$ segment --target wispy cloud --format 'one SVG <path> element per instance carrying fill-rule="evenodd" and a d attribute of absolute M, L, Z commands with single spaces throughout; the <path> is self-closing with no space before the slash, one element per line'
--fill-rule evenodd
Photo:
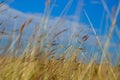
<path fill-rule="evenodd" d="M 15 31 L 18 30 L 18 32 L 16 32 L 16 35 L 20 34 L 19 33 L 20 28 L 22 24 L 23 23 L 31 18 L 32 20 L 32 21 L 26 28 L 25 26 L 25 30 L 24 30 L 22 38 L 26 40 L 28 40 L 28 39 L 31 35 L 36 25 L 39 25 L 40 27 L 40 23 L 42 18 L 42 14 L 37 14 L 39 13 L 33 14 L 29 13 L 28 15 L 28 13 L 26 14 L 14 9 L 13 9 L 6 5 L 5 5 L 1 7 L 0 8 L 0 29 L 1 31 L 4 27 L 6 29 L 4 30 L 10 34 L 7 35 L 11 35 L 11 31 Z M 96 46 L 97 45 L 97 41 L 94 35 L 93 34 L 92 30 L 90 29 L 89 25 L 84 24 L 79 22 L 76 20 L 74 19 L 76 18 L 78 17 L 76 16 L 68 16 L 64 18 L 62 18 L 58 16 L 59 17 L 50 17 L 47 24 L 47 29 L 50 30 L 51 28 L 52 32 L 58 31 L 56 32 L 58 32 L 64 29 L 69 28 L 69 30 L 60 35 L 59 36 L 59 41 L 62 42 L 67 41 L 71 36 L 76 35 L 79 37 L 77 38 L 72 38 L 72 40 L 73 40 L 80 39 L 78 40 L 82 39 L 83 36 L 88 34 L 89 36 L 88 40 L 86 42 L 87 46 L 88 45 Z M 105 35 L 99 35 L 100 40 L 103 45 L 105 40 Z M 57 27 L 58 25 L 58 29 L 55 29 L 55 27 Z M 0 35 L 0 38 L 4 37 Z M 7 9 L 4 11 L 2 10 Z M 73 20 L 72 17 L 74 17 L 74 18 Z M 76 44 L 78 44 L 77 42 Z"/>

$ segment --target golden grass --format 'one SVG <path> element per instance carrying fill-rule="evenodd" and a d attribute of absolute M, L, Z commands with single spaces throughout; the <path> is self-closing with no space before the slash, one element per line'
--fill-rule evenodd
<path fill-rule="evenodd" d="M 92 63 L 87 64 L 81 63 L 83 62 L 76 61 L 76 57 L 71 57 L 65 60 L 64 57 L 57 59 L 55 57 L 51 57 L 49 60 L 47 57 L 43 56 L 42 58 L 38 58 L 32 57 L 29 55 L 22 57 L 14 57 L 0 56 L 0 80 L 115 80 L 111 71 L 109 67 L 112 65 L 106 64 L 101 64 L 102 66 L 102 68 L 100 72 L 98 72 L 99 66 L 100 65 L 93 61 L 90 62 Z M 120 68 L 119 66 L 117 67 L 112 67 L 113 70 L 116 76 L 116 80 L 119 80 L 120 78 L 120 71 L 119 73 Z"/>
<path fill-rule="evenodd" d="M 102 61 L 101 65 L 96 62 L 93 56 L 93 60 L 89 61 L 89 63 L 84 63 L 78 60 L 78 55 L 82 49 L 83 50 L 82 48 L 78 48 L 79 50 L 73 48 L 73 52 L 69 52 L 68 48 L 72 49 L 69 47 L 68 47 L 61 57 L 56 58 L 55 55 L 59 55 L 53 51 L 57 50 L 56 49 L 56 48 L 51 50 L 51 49 L 54 45 L 55 47 L 57 43 L 54 43 L 54 39 L 58 36 L 64 32 L 68 30 L 69 29 L 65 29 L 59 32 L 54 34 L 52 38 L 50 40 L 46 47 L 44 47 L 45 41 L 47 41 L 48 35 L 49 37 L 49 32 L 42 33 L 38 36 L 39 35 L 34 35 L 34 32 L 33 34 L 29 40 L 28 44 L 25 50 L 26 51 L 20 51 L 24 49 L 20 48 L 22 47 L 21 37 L 25 27 L 26 27 L 26 22 L 21 26 L 20 33 L 17 39 L 11 43 L 10 42 L 9 48 L 6 48 L 6 51 L 7 50 L 5 55 L 0 55 L 0 80 L 119 80 L 120 78 L 120 71 L 119 73 L 120 67 L 118 66 L 113 66 L 105 61 Z M 87 40 L 88 39 L 88 35 L 86 35 L 82 37 L 83 42 Z M 19 57 L 15 55 L 14 54 L 14 53 L 16 54 L 20 52 L 21 54 Z M 31 19 L 30 22 L 28 19 L 28 24 L 31 23 Z M 16 50 L 14 51 L 11 50 L 15 48 Z M 16 45 L 16 48 L 14 46 L 12 45 Z M 97 37 L 98 41 L 100 40 Z M 5 50 L 4 48 L 1 50 Z M 69 56 L 69 57 L 67 56 L 68 54 Z M 37 31 L 36 29 L 35 31 Z M 45 52 L 44 50 L 45 48 Z M 13 55 L 11 55 L 12 53 Z"/>
<path fill-rule="evenodd" d="M 87 63 L 83 63 L 83 62 L 78 60 L 78 57 L 81 50 L 85 50 L 83 48 L 79 48 L 79 51 L 77 51 L 77 49 L 72 48 L 74 49 L 73 52 L 70 52 L 68 47 L 61 57 L 56 58 L 55 55 L 59 55 L 55 52 L 54 51 L 58 48 L 53 49 L 52 47 L 58 45 L 56 44 L 58 43 L 54 43 L 54 39 L 58 36 L 64 32 L 68 30 L 69 29 L 64 29 L 61 31 L 57 33 L 51 30 L 47 32 L 40 33 L 39 35 L 34 35 L 38 32 L 42 32 L 42 30 L 47 31 L 45 30 L 47 26 L 46 24 L 44 27 L 44 25 L 48 19 L 49 15 L 50 14 L 46 14 L 51 12 L 47 11 L 46 11 L 43 17 L 40 25 L 36 27 L 28 42 L 26 49 L 23 52 L 22 46 L 21 37 L 23 36 L 23 32 L 26 26 L 28 26 L 32 21 L 32 19 L 30 19 L 22 24 L 20 29 L 18 37 L 13 42 L 8 45 L 5 46 L 9 46 L 1 49 L 2 51 L 3 49 L 3 54 L 5 51 L 5 55 L 0 55 L 0 80 L 120 80 L 120 66 L 113 66 L 107 61 L 106 56 L 107 51 L 106 51 L 110 43 L 110 41 L 114 27 L 110 27 L 110 29 L 108 37 L 105 45 L 105 49 L 104 50 L 100 42 L 99 38 L 96 33 L 93 25 L 88 16 L 86 11 L 84 10 L 86 16 L 90 24 L 91 28 L 93 32 L 102 51 L 104 57 L 102 58 L 106 60 L 103 60 L 99 65 L 95 60 L 93 56 L 93 59 Z M 66 5 L 66 6 L 61 15 L 62 16 L 64 17 L 65 13 L 66 15 L 68 9 L 72 2 L 72 0 Z M 52 38 L 50 38 L 49 42 L 46 47 L 44 47 L 45 42 L 47 42 L 47 39 L 52 31 L 53 34 Z M 80 44 L 84 42 L 85 41 L 89 38 L 89 35 L 86 35 L 82 37 L 82 42 L 80 40 Z M 55 29 L 56 29 L 61 26 L 61 25 L 63 21 L 61 20 L 56 24 Z M 47 0 L 46 5 L 47 6 L 51 5 L 50 4 L 50 0 Z M 20 57 L 13 54 L 17 54 L 21 53 Z M 114 24 L 116 21 L 116 17 L 115 20 L 112 24 Z M 103 1 L 103 6 L 105 6 L 104 2 Z M 13 17 L 15 18 L 19 17 L 17 16 Z M 52 9 L 53 8 L 49 9 L 52 10 Z M 16 32 L 16 31 L 17 30 L 13 31 Z M 117 17 L 117 12 L 116 15 Z M 111 25 L 114 26 L 116 25 Z M 3 30 L 2 33 L 4 32 Z M 68 56 L 69 54 L 69 58 Z"/>

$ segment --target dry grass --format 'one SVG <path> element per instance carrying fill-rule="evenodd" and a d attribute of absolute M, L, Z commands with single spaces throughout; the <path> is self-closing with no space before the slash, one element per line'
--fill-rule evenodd
<path fill-rule="evenodd" d="M 64 57 L 63 57 L 59 59 L 55 59 L 55 57 L 53 57 L 49 59 L 48 58 L 44 56 L 41 58 L 37 58 L 31 57 L 27 55 L 26 57 L 22 57 L 20 58 L 14 57 L 0 56 L 0 80 L 114 80 L 114 78 L 111 71 L 109 67 L 112 65 L 106 64 L 102 64 L 102 68 L 100 73 L 98 73 L 99 65 L 95 61 L 91 61 L 91 63 L 87 64 L 85 64 L 81 62 L 76 61 L 76 57 L 72 57 L 65 60 Z M 119 73 L 120 68 L 119 66 L 117 67 L 112 67 L 113 70 L 116 76 L 116 80 L 119 80 L 120 78 L 120 71 Z"/>
<path fill-rule="evenodd" d="M 57 31 L 52 31 L 51 28 L 48 32 L 47 29 L 48 25 L 47 25 L 50 14 L 50 13 L 53 7 L 52 5 L 52 8 L 48 7 L 51 5 L 50 0 L 47 0 L 46 4 L 46 9 L 43 18 L 42 19 L 40 25 L 36 26 L 31 36 L 28 40 L 28 43 L 25 49 L 23 49 L 24 44 L 21 40 L 25 28 L 32 22 L 31 18 L 27 21 L 22 24 L 20 28 L 20 30 L 13 30 L 14 34 L 16 31 L 20 33 L 19 34 L 14 40 L 9 37 L 13 37 L 13 33 L 11 36 L 8 36 L 8 44 L 1 48 L 0 49 L 0 50 L 3 55 L 0 55 L 0 80 L 120 80 L 120 66 L 115 66 L 111 65 L 109 61 L 107 59 L 107 55 L 106 55 L 110 42 L 112 34 L 116 24 L 116 18 L 118 14 L 120 4 L 119 4 L 113 23 L 111 19 L 111 25 L 108 37 L 105 45 L 102 45 L 91 21 L 87 13 L 88 12 L 84 10 L 85 15 L 87 18 L 90 24 L 92 30 L 98 43 L 99 48 L 100 47 L 103 54 L 102 59 L 100 64 L 99 65 L 96 61 L 96 57 L 92 56 L 94 58 L 89 60 L 89 63 L 85 63 L 80 60 L 79 59 L 79 53 L 80 55 L 83 50 L 84 52 L 84 48 L 74 48 L 73 46 L 69 46 L 63 53 L 60 57 L 56 51 L 56 49 L 60 49 L 58 47 L 59 44 L 54 41 L 58 36 L 65 32 L 69 30 L 69 28 L 64 29 L 59 32 L 55 32 L 58 31 L 55 29 L 59 29 L 64 23 L 63 18 L 67 13 L 71 5 L 73 0 L 70 0 L 64 9 L 60 16 L 61 17 L 62 17 L 55 26 L 55 28 L 53 28 Z M 79 41 L 81 46 L 89 37 L 88 33 L 87 35 L 82 36 L 82 41 Z M 107 13 L 111 16 L 104 1 L 102 0 L 102 3 L 105 8 Z M 0 33 L 2 34 L 4 33 L 5 35 L 5 32 L 3 29 Z M 18 16 L 13 17 L 16 19 Z M 53 36 L 50 36 L 52 32 Z M 49 8 L 51 9 L 47 10 L 47 8 Z M 40 33 L 38 34 L 36 36 L 36 33 Z M 48 40 L 49 36 L 51 38 Z M 48 43 L 46 44 L 46 42 L 50 42 Z M 46 45 L 44 46 L 45 43 Z"/>

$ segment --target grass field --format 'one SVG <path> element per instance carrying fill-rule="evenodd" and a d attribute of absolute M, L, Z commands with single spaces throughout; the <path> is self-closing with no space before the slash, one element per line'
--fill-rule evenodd
<path fill-rule="evenodd" d="M 60 21 L 59 20 L 56 26 L 55 25 L 54 31 L 50 30 L 49 28 L 49 32 L 47 26 L 48 28 L 47 22 L 50 16 L 51 8 L 50 9 L 48 8 L 52 6 L 48 4 L 51 2 L 47 3 L 46 4 L 46 10 L 41 20 L 40 25 L 37 25 L 33 31 L 33 32 L 29 38 L 27 44 L 24 44 L 24 40 L 22 40 L 23 33 L 25 28 L 32 22 L 32 21 L 31 17 L 29 20 L 24 22 L 21 26 L 19 30 L 19 35 L 15 36 L 15 30 L 11 35 L 7 37 L 7 44 L 1 47 L 0 48 L 1 53 L 0 58 L 0 80 L 120 80 L 120 70 L 119 59 L 117 60 L 118 64 L 116 65 L 112 65 L 110 61 L 109 62 L 107 53 L 110 51 L 107 51 L 109 47 L 111 42 L 110 41 L 113 35 L 113 32 L 115 28 L 117 21 L 117 16 L 119 11 L 119 7 L 118 9 L 118 13 L 116 10 L 116 14 L 115 16 L 111 22 L 105 44 L 103 45 L 102 45 L 91 21 L 88 15 L 86 10 L 83 10 L 84 13 L 90 25 L 90 27 L 97 41 L 98 47 L 99 45 L 101 52 L 102 50 L 102 59 L 98 62 L 96 61 L 97 57 L 96 55 L 93 55 L 91 59 L 88 60 L 90 61 L 86 63 L 80 60 L 79 59 L 79 55 L 83 53 L 81 52 L 84 51 L 84 48 L 77 48 L 72 46 L 68 46 L 62 54 L 58 54 L 56 50 L 58 50 L 61 48 L 57 45 L 61 46 L 61 44 L 60 45 L 54 41 L 60 36 L 58 35 L 60 35 L 68 30 L 69 29 L 64 29 L 58 32 L 55 29 L 56 29 L 60 28 L 65 15 L 68 9 L 68 7 L 65 8 L 67 9 L 63 11 L 62 17 Z M 90 35 L 82 35 L 81 38 L 80 45 L 81 45 L 88 40 L 88 36 Z M 6 36 L 4 31 L 0 32 L 2 36 Z M 74 39 L 76 35 L 75 35 L 69 39 Z M 106 7 L 103 1 L 103 5 L 106 9 Z M 114 57 L 111 54 L 110 57 Z M 1 42 L 0 42 L 1 45 L 3 43 Z M 0 36 L 0 40 L 2 39 Z M 62 45 L 62 47 L 64 47 L 64 45 Z M 94 54 L 98 52 L 96 50 L 96 52 Z M 71 6 L 70 3 L 69 6 Z"/>
<path fill-rule="evenodd" d="M 100 71 L 99 68 L 101 66 L 94 61 L 92 61 L 88 64 L 85 64 L 79 61 L 76 61 L 76 56 L 73 55 L 73 56 L 65 60 L 64 57 L 57 59 L 55 57 L 51 57 L 49 60 L 46 56 L 43 56 L 40 58 L 31 57 L 28 55 L 25 56 L 20 58 L 12 57 L 0 56 L 0 80 L 119 80 L 120 78 L 120 67 L 118 66 L 114 67 L 109 64 L 104 64 L 106 63 L 101 64 L 102 69 Z"/>

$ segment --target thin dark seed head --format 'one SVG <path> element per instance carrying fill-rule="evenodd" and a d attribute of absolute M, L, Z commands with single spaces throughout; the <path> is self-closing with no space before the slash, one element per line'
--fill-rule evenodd
<path fill-rule="evenodd" d="M 65 29 L 64 29 L 56 34 L 55 33 L 53 39 L 60 35 L 61 34 L 69 29 L 69 28 Z"/>
<path fill-rule="evenodd" d="M 9 33 L 5 32 L 5 26 L 2 30 L 1 32 L 0 30 L 0 33 L 1 35 L 5 35 Z"/>
<path fill-rule="evenodd" d="M 30 18 L 27 23 L 28 26 L 32 21 L 32 18 Z"/>
<path fill-rule="evenodd" d="M 83 51 L 86 49 L 82 48 L 78 48 Z"/>
<path fill-rule="evenodd" d="M 82 37 L 83 42 L 84 40 L 85 42 L 88 38 L 89 37 L 88 34 Z"/>
<path fill-rule="evenodd" d="M 57 48 L 53 49 L 50 51 L 50 53 L 54 52 Z"/>
<path fill-rule="evenodd" d="M 23 31 L 26 26 L 26 22 L 24 22 L 21 27 L 20 30 L 20 34 L 18 38 L 16 47 L 18 48 L 19 46 L 22 35 Z"/>
<path fill-rule="evenodd" d="M 19 16 L 14 16 L 14 19 L 17 19 L 18 17 Z"/>

